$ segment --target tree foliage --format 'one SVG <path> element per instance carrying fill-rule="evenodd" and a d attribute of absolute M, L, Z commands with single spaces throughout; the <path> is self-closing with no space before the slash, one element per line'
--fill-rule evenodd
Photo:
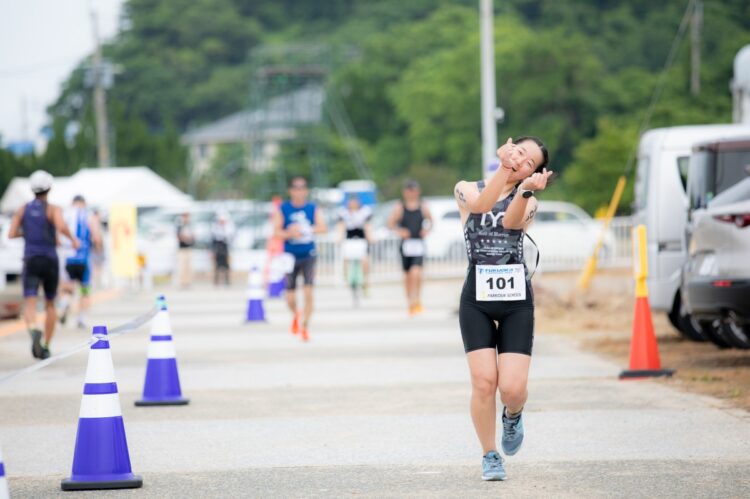
<path fill-rule="evenodd" d="M 253 0 L 127 0 L 120 33 L 103 51 L 119 70 L 108 96 L 114 157 L 118 165 L 147 165 L 184 188 L 188 186 L 187 155 L 179 136 L 192 127 L 215 120 L 249 105 L 253 68 L 248 55 L 254 48 L 284 44 L 325 44 L 353 49 L 357 56 L 337 62 L 327 84 L 340 95 L 359 138 L 358 142 L 383 193 L 393 196 L 404 176 L 422 179 L 428 194 L 447 194 L 458 178 L 475 179 L 481 170 L 479 62 L 479 22 L 476 0 Z M 506 120 L 498 125 L 499 139 L 527 133 L 543 137 L 552 155 L 552 168 L 561 175 L 549 194 L 574 201 L 592 212 L 607 202 L 617 177 L 623 173 L 688 1 L 684 0 L 647 1 L 510 0 L 496 3 L 495 38 L 497 102 L 506 112 Z M 750 41 L 750 4 L 742 0 L 705 1 L 702 39 L 701 94 L 693 97 L 689 90 L 690 57 L 687 38 L 681 42 L 675 63 L 664 76 L 662 94 L 647 127 L 731 121 L 731 100 L 727 90 L 735 52 Z M 330 126 L 313 130 L 312 141 L 285 144 L 276 164 L 281 170 L 260 175 L 248 172 L 242 160 L 244 145 L 223 147 L 206 179 L 196 186 L 200 195 L 270 196 L 288 174 L 322 172 L 331 184 L 356 176 L 346 143 Z M 96 161 L 92 95 L 85 82 L 87 59 L 64 82 L 59 97 L 49 110 L 53 136 L 44 155 L 22 159 L 0 152 L 0 190 L 13 175 L 24 175 L 38 166 L 57 174 L 69 174 Z M 620 208 L 628 210 L 627 197 Z"/>

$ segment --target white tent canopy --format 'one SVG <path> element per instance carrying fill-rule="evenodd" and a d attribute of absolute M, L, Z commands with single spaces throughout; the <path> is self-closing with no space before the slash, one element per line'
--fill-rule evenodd
<path fill-rule="evenodd" d="M 147 167 L 135 167 L 89 168 L 80 170 L 70 177 L 56 177 L 48 198 L 50 202 L 63 206 L 69 205 L 77 194 L 84 196 L 89 206 L 108 211 L 111 204 L 130 203 L 139 208 L 170 207 L 178 208 L 186 207 L 192 203 L 192 198 L 185 194 Z M 11 182 L 0 200 L 0 213 L 11 213 L 34 198 L 27 178 L 14 178 Z"/>

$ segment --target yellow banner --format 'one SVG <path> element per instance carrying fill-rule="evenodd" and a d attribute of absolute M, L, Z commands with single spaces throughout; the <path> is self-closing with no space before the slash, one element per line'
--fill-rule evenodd
<path fill-rule="evenodd" d="M 123 204 L 116 204 L 111 206 L 109 214 L 109 230 L 112 243 L 111 259 L 113 276 L 123 278 L 132 278 L 138 276 L 137 256 L 137 243 L 136 239 L 137 229 L 137 214 L 135 205 Z"/>

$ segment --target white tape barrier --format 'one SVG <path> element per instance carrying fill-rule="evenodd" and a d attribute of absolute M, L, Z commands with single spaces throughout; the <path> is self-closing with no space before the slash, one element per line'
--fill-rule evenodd
<path fill-rule="evenodd" d="M 148 312 L 136 318 L 129 322 L 109 330 L 109 334 L 105 335 L 94 335 L 89 339 L 64 352 L 52 356 L 47 359 L 38 362 L 26 368 L 7 374 L 0 379 L 0 385 L 1 385 L 19 376 L 32 373 L 68 357 L 80 351 L 88 348 L 93 344 L 102 339 L 106 340 L 110 340 L 114 337 L 131 332 L 136 330 L 149 321 L 157 314 L 159 308 L 155 307 Z"/>

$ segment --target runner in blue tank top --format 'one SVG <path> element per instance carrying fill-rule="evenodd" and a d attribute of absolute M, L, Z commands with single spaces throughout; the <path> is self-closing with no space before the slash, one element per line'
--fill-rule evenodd
<path fill-rule="evenodd" d="M 274 236 L 284 240 L 284 251 L 294 256 L 294 266 L 291 272 L 287 275 L 286 296 L 288 305 L 293 315 L 291 330 L 292 334 L 300 334 L 303 341 L 307 341 L 309 337 L 308 328 L 313 309 L 313 291 L 316 255 L 314 235 L 327 232 L 326 225 L 319 211 L 314 203 L 308 202 L 308 190 L 306 178 L 299 176 L 295 176 L 290 180 L 288 192 L 290 199 L 282 204 L 279 212 L 275 213 L 273 218 L 274 230 Z M 302 314 L 298 312 L 296 296 L 297 280 L 301 273 L 304 279 L 304 308 Z"/>
<path fill-rule="evenodd" d="M 536 137 L 522 137 L 513 141 L 509 140 L 496 151 L 501 162 L 499 167 L 488 181 L 471 182 L 461 181 L 455 186 L 455 196 L 464 230 L 469 266 L 460 299 L 459 322 L 472 381 L 471 414 L 477 435 L 483 448 L 482 479 L 487 480 L 506 480 L 503 458 L 496 450 L 496 395 L 498 391 L 504 407 L 502 417 L 503 430 L 501 444 L 505 455 L 514 455 L 520 448 L 524 434 L 522 411 L 527 398 L 527 385 L 533 341 L 534 313 L 533 293 L 523 258 L 523 240 L 526 228 L 533 220 L 538 205 L 533 192 L 543 190 L 552 172 L 546 170 L 548 154 L 544 144 Z"/>
<path fill-rule="evenodd" d="M 100 250 L 102 245 L 101 232 L 98 222 L 86 207 L 86 202 L 83 196 L 75 195 L 72 205 L 64 214 L 64 220 L 69 229 L 81 243 L 78 249 L 73 249 L 70 245 L 62 244 L 61 255 L 63 259 L 61 294 L 58 304 L 60 324 L 65 324 L 75 289 L 74 283 L 79 282 L 81 294 L 78 309 L 77 327 L 83 330 L 86 326 L 85 317 L 90 305 L 91 275 L 90 255 L 93 249 Z"/>
<path fill-rule="evenodd" d="M 13 217 L 9 231 L 9 238 L 23 237 L 25 241 L 24 252 L 23 282 L 24 294 L 24 318 L 32 340 L 32 353 L 35 358 L 45 359 L 50 356 L 49 345 L 53 335 L 56 319 L 56 313 L 54 304 L 59 280 L 59 263 L 56 249 L 58 232 L 67 237 L 75 248 L 79 248 L 79 241 L 71 233 L 63 220 L 61 208 L 47 203 L 47 195 L 52 186 L 53 178 L 49 173 L 39 170 L 30 175 L 30 183 L 35 199 L 19 209 Z M 42 343 L 42 332 L 36 327 L 36 307 L 39 284 L 43 286 L 46 301 L 45 312 L 44 340 Z"/>

